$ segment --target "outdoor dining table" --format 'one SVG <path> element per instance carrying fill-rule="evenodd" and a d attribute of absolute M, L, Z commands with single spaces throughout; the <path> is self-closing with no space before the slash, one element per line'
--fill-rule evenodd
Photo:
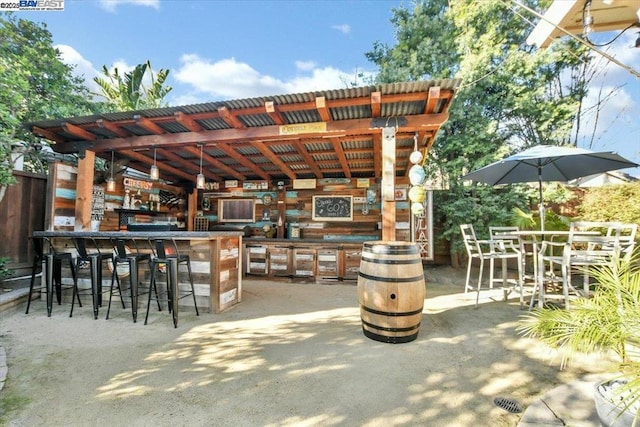
<path fill-rule="evenodd" d="M 516 231 L 511 231 L 499 234 L 515 236 L 522 240 L 524 239 L 527 243 L 532 245 L 533 264 L 534 274 L 534 288 L 529 307 L 530 311 L 532 309 L 535 301 L 536 293 L 538 291 L 540 301 L 544 301 L 544 290 L 542 284 L 539 282 L 537 261 L 540 244 L 547 239 L 553 240 L 557 237 L 567 237 L 572 233 L 568 230 L 520 230 Z M 574 230 L 572 235 L 583 236 L 598 236 L 602 233 L 592 230 Z"/>

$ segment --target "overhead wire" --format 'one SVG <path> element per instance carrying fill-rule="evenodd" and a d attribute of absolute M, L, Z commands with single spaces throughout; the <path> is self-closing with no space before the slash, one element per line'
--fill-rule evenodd
<path fill-rule="evenodd" d="M 640 73 L 632 68 L 621 62 L 607 53 L 597 48 L 598 47 L 571 33 L 565 29 L 552 22 L 541 14 L 516 0 L 511 0 L 512 3 L 526 10 L 542 20 L 543 20 L 580 43 L 604 57 L 608 60 L 617 65 L 636 77 L 640 78 Z M 504 3 L 505 3 L 505 0 L 500 0 Z"/>

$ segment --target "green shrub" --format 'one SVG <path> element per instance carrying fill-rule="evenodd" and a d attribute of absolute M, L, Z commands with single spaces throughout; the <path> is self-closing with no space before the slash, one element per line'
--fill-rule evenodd
<path fill-rule="evenodd" d="M 627 223 L 635 223 L 640 225 L 640 181 L 635 183 L 612 185 L 588 189 L 578 209 L 580 217 L 592 221 L 617 221 Z"/>
<path fill-rule="evenodd" d="M 7 263 L 11 260 L 10 259 L 6 257 L 0 257 L 0 281 L 12 275 L 13 273 L 12 271 L 6 268 Z"/>

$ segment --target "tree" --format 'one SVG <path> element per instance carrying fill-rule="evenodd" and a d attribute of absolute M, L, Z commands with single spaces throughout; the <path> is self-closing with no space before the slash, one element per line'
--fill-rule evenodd
<path fill-rule="evenodd" d="M 105 65 L 102 69 L 103 77 L 95 77 L 94 81 L 98 84 L 101 92 L 93 94 L 106 98 L 107 108 L 119 111 L 136 110 L 162 107 L 168 105 L 163 101 L 167 94 L 171 91 L 172 87 L 164 86 L 170 70 L 161 69 L 154 75 L 149 59 L 146 63 L 139 64 L 130 72 L 125 72 L 122 76 L 116 66 L 112 74 Z M 145 85 L 146 80 L 149 84 Z"/>
<path fill-rule="evenodd" d="M 29 131 L 23 124 L 32 121 L 48 118 L 66 117 L 90 112 L 93 107 L 82 79 L 72 75 L 73 68 L 61 62 L 61 53 L 53 46 L 52 37 L 45 24 L 37 23 L 23 19 L 17 19 L 12 13 L 0 13 L 0 201 L 7 186 L 14 182 L 10 154 L 13 146 L 17 144 L 24 146 L 24 150 L 29 157 L 25 159 L 25 169 L 37 172 L 44 172 L 43 167 L 46 162 L 37 161 L 43 142 Z"/>
<path fill-rule="evenodd" d="M 520 188 L 502 189 L 482 187 L 465 187 L 459 178 L 467 172 L 486 165 L 507 155 L 532 145 L 544 144 L 559 145 L 567 142 L 580 100 L 584 95 L 584 86 L 574 82 L 567 87 L 561 77 L 572 72 L 584 65 L 584 48 L 571 40 L 548 51 L 534 52 L 532 47 L 524 45 L 531 28 L 530 23 L 514 12 L 510 3 L 499 0 L 472 1 L 420 0 L 415 2 L 411 11 L 404 8 L 394 9 L 392 22 L 396 27 L 396 44 L 393 48 L 377 42 L 366 57 L 379 66 L 379 82 L 426 79 L 459 78 L 463 81 L 449 112 L 450 118 L 441 129 L 425 165 L 427 171 L 438 167 L 450 177 L 450 191 L 436 193 L 436 203 L 440 208 L 436 215 L 445 228 L 442 236 L 450 240 L 458 235 L 460 222 L 474 222 L 479 231 L 489 224 L 508 224 L 512 208 L 525 204 L 525 194 Z M 462 249 L 458 240 L 453 250 Z"/>

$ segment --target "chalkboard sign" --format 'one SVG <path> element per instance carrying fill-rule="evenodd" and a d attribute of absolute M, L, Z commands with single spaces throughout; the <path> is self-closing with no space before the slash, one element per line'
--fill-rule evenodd
<path fill-rule="evenodd" d="M 313 196 L 312 215 L 312 220 L 327 221 L 342 221 L 353 220 L 353 201 L 352 196 Z"/>

